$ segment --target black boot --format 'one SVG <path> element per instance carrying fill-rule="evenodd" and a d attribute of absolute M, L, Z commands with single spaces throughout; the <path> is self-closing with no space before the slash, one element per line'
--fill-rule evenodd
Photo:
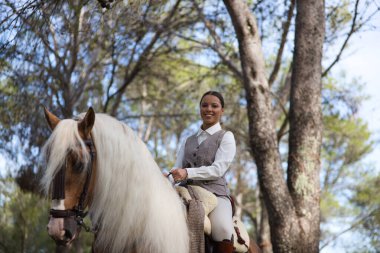
<path fill-rule="evenodd" d="M 233 243 L 229 240 L 224 240 L 220 242 L 214 242 L 213 253 L 233 253 Z"/>

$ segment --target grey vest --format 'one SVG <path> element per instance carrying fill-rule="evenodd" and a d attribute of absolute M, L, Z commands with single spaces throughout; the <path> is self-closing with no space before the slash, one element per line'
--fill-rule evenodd
<path fill-rule="evenodd" d="M 197 136 L 195 135 L 190 136 L 186 141 L 185 146 L 183 162 L 182 164 L 183 168 L 194 168 L 202 166 L 210 166 L 214 162 L 216 153 L 219 147 L 226 130 L 220 130 L 214 134 L 210 136 L 199 145 L 198 146 Z M 229 191 L 224 176 L 217 179 L 209 180 L 196 180 L 188 179 L 180 185 L 197 185 L 202 187 L 218 196 L 229 196 Z"/>

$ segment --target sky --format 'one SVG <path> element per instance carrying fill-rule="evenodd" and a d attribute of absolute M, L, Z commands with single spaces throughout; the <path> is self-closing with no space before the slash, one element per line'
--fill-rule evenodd
<path fill-rule="evenodd" d="M 367 123 L 374 136 L 376 142 L 374 150 L 368 157 L 368 161 L 377 161 L 380 168 L 380 28 L 377 31 L 367 32 L 355 38 L 352 42 L 353 53 L 342 60 L 339 64 L 341 68 L 346 70 L 349 76 L 358 77 L 365 83 L 364 89 L 364 93 L 370 96 L 369 100 L 364 101 L 362 106 L 359 110 L 359 114 Z M 380 25 L 380 15 L 378 15 L 375 22 Z"/>
<path fill-rule="evenodd" d="M 3 157 L 3 156 L 0 155 L 0 177 L 4 176 L 5 174 L 4 175 L 5 171 L 5 161 Z"/>

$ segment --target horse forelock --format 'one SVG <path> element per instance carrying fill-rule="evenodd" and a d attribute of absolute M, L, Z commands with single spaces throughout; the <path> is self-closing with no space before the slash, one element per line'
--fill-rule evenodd
<path fill-rule="evenodd" d="M 162 175 L 155 161 L 146 146 L 128 126 L 107 115 L 101 114 L 96 114 L 92 135 L 95 144 L 97 155 L 96 167 L 97 173 L 92 205 L 89 211 L 94 223 L 102 225 L 97 237 L 97 243 L 100 247 L 108 249 L 112 252 L 122 252 L 133 244 L 137 247 L 138 252 L 154 252 L 158 253 L 177 252 L 188 252 L 188 235 L 182 203 L 170 184 Z M 142 242 L 136 246 L 135 241 Z M 175 242 L 171 239 L 175 236 Z"/>
<path fill-rule="evenodd" d="M 77 121 L 70 119 L 66 119 L 60 121 L 45 144 L 42 149 L 42 159 L 43 163 L 46 167 L 46 170 L 42 179 L 41 184 L 46 194 L 48 193 L 52 182 L 57 172 L 61 169 L 65 162 L 67 156 L 69 152 L 70 152 L 78 157 L 82 157 L 82 161 L 86 164 L 89 162 L 90 158 L 89 154 L 85 145 L 79 134 L 77 125 Z M 88 167 L 84 166 L 86 168 Z"/>

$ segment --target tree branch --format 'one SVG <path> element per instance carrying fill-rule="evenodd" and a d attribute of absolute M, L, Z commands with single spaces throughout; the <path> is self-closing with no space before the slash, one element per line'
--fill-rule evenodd
<path fill-rule="evenodd" d="M 159 113 L 157 114 L 145 114 L 131 115 L 127 115 L 119 119 L 122 121 L 126 120 L 127 119 L 137 119 L 142 117 L 151 118 L 171 118 L 186 117 L 198 115 L 195 113 Z"/>
<path fill-rule="evenodd" d="M 205 26 L 209 32 L 215 43 L 215 45 L 212 45 L 208 43 L 204 43 L 204 44 L 209 46 L 213 51 L 217 53 L 217 54 L 223 62 L 232 72 L 239 80 L 243 80 L 243 77 L 241 72 L 237 66 L 228 58 L 227 53 L 225 54 L 222 53 L 221 49 L 225 47 L 221 41 L 221 39 L 216 32 L 214 27 L 212 23 L 208 20 L 206 18 L 204 15 L 202 10 L 195 0 L 194 5 L 197 11 L 199 16 L 203 22 Z"/>
<path fill-rule="evenodd" d="M 336 63 L 339 61 L 342 54 L 347 45 L 349 40 L 353 34 L 357 31 L 356 25 L 356 21 L 358 16 L 358 7 L 360 0 L 356 0 L 355 5 L 354 12 L 354 16 L 352 20 L 350 31 L 348 32 L 347 36 L 340 49 L 339 52 L 332 63 L 330 64 L 322 74 L 322 77 L 325 77 Z"/>
<path fill-rule="evenodd" d="M 359 226 L 367 219 L 375 214 L 375 212 L 377 212 L 380 210 L 375 210 L 377 209 L 373 210 L 369 213 L 363 217 L 360 218 L 352 224 L 352 225 L 345 229 L 341 231 L 335 235 L 329 240 L 322 245 L 319 249 L 320 251 L 328 245 L 334 241 L 339 237 L 353 229 Z"/>
<path fill-rule="evenodd" d="M 283 53 L 284 48 L 287 40 L 287 36 L 292 19 L 294 11 L 295 5 L 295 0 L 291 0 L 290 6 L 287 15 L 287 19 L 285 23 L 283 25 L 283 33 L 282 33 L 280 45 L 278 50 L 274 67 L 270 75 L 268 83 L 270 87 L 272 86 L 276 78 L 279 71 L 281 65 L 281 61 Z"/>
<path fill-rule="evenodd" d="M 39 29 L 39 27 L 37 27 L 29 22 L 27 18 L 26 18 L 20 13 L 19 12 L 14 5 L 7 0 L 6 2 L 8 5 L 13 11 L 22 21 L 23 23 L 28 25 L 36 36 L 39 38 L 47 49 L 49 49 L 50 52 L 53 53 L 58 62 L 60 63 L 65 71 L 67 71 L 67 67 L 64 62 L 63 60 L 60 56 L 57 51 L 56 51 L 50 46 L 48 41 L 46 41 L 46 40 Z"/>
<path fill-rule="evenodd" d="M 121 101 L 122 96 L 126 89 L 129 85 L 134 79 L 142 68 L 144 62 L 145 63 L 148 55 L 151 50 L 161 36 L 166 30 L 168 24 L 175 14 L 180 4 L 181 0 L 177 0 L 177 1 L 167 17 L 166 17 L 162 23 L 157 29 L 157 30 L 149 44 L 147 45 L 130 73 L 126 73 L 122 84 L 117 91 L 110 96 L 110 99 L 115 96 L 115 101 L 112 107 L 110 114 L 115 116 L 118 107 Z M 104 107 L 107 111 L 108 104 Z"/>

